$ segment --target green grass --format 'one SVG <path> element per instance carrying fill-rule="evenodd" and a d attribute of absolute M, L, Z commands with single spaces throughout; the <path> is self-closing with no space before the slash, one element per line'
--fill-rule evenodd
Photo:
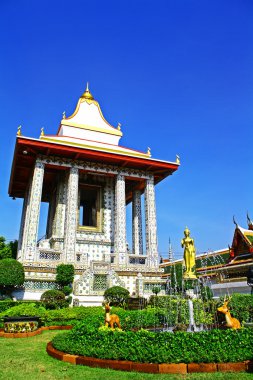
<path fill-rule="evenodd" d="M 46 345 L 55 335 L 61 333 L 56 331 L 46 331 L 39 335 L 31 338 L 13 339 L 0 338 L 0 380 L 31 380 L 35 379 L 52 380 L 75 380 L 79 379 L 100 380 L 124 380 L 126 379 L 141 380 L 149 379 L 170 380 L 176 379 L 199 380 L 203 379 L 208 380 L 214 380 L 218 379 L 227 380 L 244 380 L 253 379 L 253 374 L 245 373 L 221 373 L 178 375 L 156 375 L 131 372 L 124 372 L 95 368 L 91 368 L 83 366 L 77 366 L 59 361 L 47 355 L 46 350 Z"/>

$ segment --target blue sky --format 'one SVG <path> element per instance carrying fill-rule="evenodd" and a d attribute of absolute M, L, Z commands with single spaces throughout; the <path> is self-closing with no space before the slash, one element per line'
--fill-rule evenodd
<path fill-rule="evenodd" d="M 0 62 L 1 158 L 1 205 L 0 234 L 11 240 L 18 237 L 22 200 L 14 201 L 8 197 L 8 186 L 17 126 L 22 124 L 22 132 L 25 136 L 38 137 L 43 126 L 46 133 L 56 133 L 62 113 L 71 114 L 88 80 L 93 95 L 100 103 L 104 115 L 111 124 L 121 123 L 124 135 L 120 144 L 136 149 L 145 150 L 150 146 L 154 158 L 174 161 L 177 153 L 181 158 L 181 167 L 176 173 L 159 184 L 156 189 L 159 251 L 165 255 L 168 250 L 168 241 L 170 236 L 175 253 L 181 253 L 180 242 L 185 226 L 189 227 L 199 252 L 224 248 L 231 244 L 234 228 L 232 220 L 233 214 L 240 225 L 246 227 L 246 211 L 253 217 L 253 169 L 252 152 L 253 130 L 253 2 L 244 0 L 177 0 L 80 1 L 28 1 L 0 0 L 1 21 L 0 26 L 1 58 Z"/>

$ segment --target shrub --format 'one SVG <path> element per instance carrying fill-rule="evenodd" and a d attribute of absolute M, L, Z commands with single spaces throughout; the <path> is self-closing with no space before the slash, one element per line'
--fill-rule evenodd
<path fill-rule="evenodd" d="M 240 294 L 234 293 L 231 297 L 230 301 L 229 302 L 228 307 L 233 317 L 237 318 L 241 322 L 251 322 L 253 319 L 253 295 L 247 294 Z M 220 306 L 223 302 L 224 300 L 224 296 L 220 301 Z"/>
<path fill-rule="evenodd" d="M 74 277 L 74 266 L 71 264 L 61 264 L 57 266 L 56 271 L 56 282 L 63 287 L 72 284 Z"/>
<path fill-rule="evenodd" d="M 41 301 L 43 305 L 46 309 L 58 309 L 66 307 L 68 303 L 65 299 L 65 295 L 62 291 L 56 290 L 48 290 L 41 295 Z"/>
<path fill-rule="evenodd" d="M 16 302 L 10 299 L 5 300 L 1 301 L 0 302 L 0 314 L 6 310 L 7 310 L 16 305 Z"/>
<path fill-rule="evenodd" d="M 161 287 L 158 285 L 154 286 L 153 285 L 152 292 L 153 293 L 156 295 L 159 295 L 157 294 L 161 291 Z"/>
<path fill-rule="evenodd" d="M 45 315 L 46 311 L 46 309 L 41 305 L 37 303 L 33 303 L 29 302 L 30 303 L 22 303 L 16 306 L 14 306 L 0 313 L 0 317 L 7 316 L 22 316 L 26 315 L 33 316 L 38 316 L 40 317 Z"/>
<path fill-rule="evenodd" d="M 253 357 L 252 349 L 253 329 L 229 330 L 214 330 L 195 333 L 177 332 L 173 334 L 168 332 L 162 333 L 154 333 L 142 329 L 136 332 L 130 331 L 121 331 L 118 329 L 113 330 L 109 328 L 99 328 L 97 321 L 93 323 L 90 320 L 90 324 L 83 322 L 78 323 L 71 332 L 57 335 L 53 340 L 53 345 L 55 348 L 68 353 L 101 358 L 105 359 L 128 360 L 140 362 L 156 363 L 160 363 L 221 362 L 234 362 L 246 360 L 251 360 Z"/>
<path fill-rule="evenodd" d="M 0 290 L 3 294 L 7 294 L 10 295 L 13 290 L 23 285 L 25 277 L 24 274 L 24 269 L 21 263 L 15 260 L 10 258 L 5 258 L 7 259 L 0 260 Z"/>
<path fill-rule="evenodd" d="M 118 286 L 114 286 L 112 287 L 107 289 L 104 293 L 104 297 L 106 301 L 111 303 L 114 305 L 123 306 L 126 302 L 129 296 L 129 291 L 126 289 L 122 287 Z"/>

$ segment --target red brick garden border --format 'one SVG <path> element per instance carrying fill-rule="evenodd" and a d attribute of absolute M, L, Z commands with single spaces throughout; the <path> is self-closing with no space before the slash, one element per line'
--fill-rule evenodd
<path fill-rule="evenodd" d="M 41 334 L 43 332 L 41 331 L 50 330 L 68 330 L 72 329 L 72 326 L 68 325 L 66 326 L 46 326 L 39 328 L 36 330 L 31 332 L 19 333 L 5 333 L 3 329 L 0 329 L 0 337 L 9 338 L 23 338 L 30 337 Z"/>
<path fill-rule="evenodd" d="M 141 363 L 129 361 L 101 359 L 76 355 L 67 354 L 54 348 L 51 342 L 49 342 L 46 349 L 48 354 L 56 359 L 76 365 L 84 365 L 92 367 L 108 368 L 116 370 L 141 372 L 150 373 L 159 373 L 184 374 L 198 372 L 239 372 L 244 371 L 253 372 L 253 361 L 248 361 L 233 363 L 193 363 L 187 364 L 183 363 L 175 364 L 174 363 L 168 364 L 163 364 Z"/>

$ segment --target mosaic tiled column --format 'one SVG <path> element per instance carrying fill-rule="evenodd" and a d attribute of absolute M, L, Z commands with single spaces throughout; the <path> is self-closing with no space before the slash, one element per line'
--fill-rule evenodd
<path fill-rule="evenodd" d="M 53 219 L 55 211 L 56 203 L 56 199 L 55 193 L 53 193 L 50 198 L 49 204 L 48 215 L 47 222 L 46 233 L 46 237 L 47 239 L 51 237 L 52 235 L 52 229 Z"/>
<path fill-rule="evenodd" d="M 115 222 L 114 249 L 116 256 L 116 262 L 120 265 L 126 265 L 126 208 L 125 185 L 125 177 L 120 173 L 116 176 L 115 193 Z"/>
<path fill-rule="evenodd" d="M 143 277 L 141 273 L 138 273 L 136 281 L 136 293 L 138 297 L 143 297 L 144 289 L 144 284 Z"/>
<path fill-rule="evenodd" d="M 75 263 L 75 252 L 76 238 L 77 218 L 78 196 L 78 183 L 79 173 L 77 167 L 71 167 L 70 169 L 68 181 L 67 198 L 66 209 L 65 226 L 64 257 L 64 263 Z"/>
<path fill-rule="evenodd" d="M 53 220 L 52 233 L 52 237 L 63 238 L 64 234 L 64 230 L 65 212 L 66 208 L 67 188 L 66 177 L 64 176 L 60 178 L 59 179 L 57 184 L 56 195 L 56 201 L 54 217 Z"/>
<path fill-rule="evenodd" d="M 157 234 L 156 211 L 155 199 L 154 178 L 152 177 L 146 180 L 145 197 L 145 207 L 146 241 L 147 261 L 147 265 L 151 267 L 158 267 L 159 264 L 158 261 Z"/>
<path fill-rule="evenodd" d="M 33 176 L 28 195 L 24 227 L 23 239 L 22 250 L 22 254 L 23 258 L 27 261 L 34 261 L 36 258 L 36 252 L 38 236 L 38 232 L 40 209 L 41 199 L 44 174 L 44 164 L 37 158 L 35 165 Z"/>
<path fill-rule="evenodd" d="M 132 213 L 132 235 L 133 243 L 132 245 L 133 249 L 133 253 L 137 255 L 142 255 L 143 253 L 143 245 L 142 228 L 142 224 L 141 203 L 141 191 L 137 190 L 133 192 Z"/>
<path fill-rule="evenodd" d="M 17 255 L 17 259 L 20 260 L 22 259 L 22 254 L 21 249 L 22 249 L 24 233 L 25 222 L 28 206 L 27 208 L 28 202 L 28 195 L 27 193 L 23 201 L 23 205 L 21 219 L 19 235 L 18 244 Z"/>

